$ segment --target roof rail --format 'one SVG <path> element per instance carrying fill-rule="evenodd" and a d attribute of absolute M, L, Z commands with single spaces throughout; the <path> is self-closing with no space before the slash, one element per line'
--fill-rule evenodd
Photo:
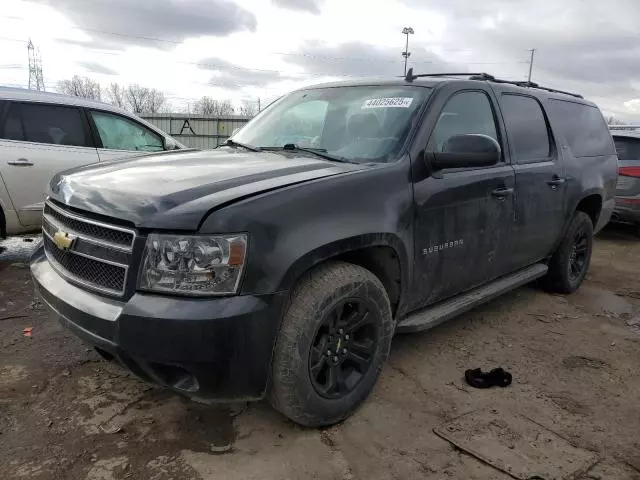
<path fill-rule="evenodd" d="M 418 74 L 413 75 L 413 68 L 409 68 L 404 78 L 407 82 L 411 82 L 415 79 L 423 77 L 436 77 L 459 76 L 481 77 L 486 80 L 486 79 L 493 78 L 492 76 L 485 73 L 470 73 L 466 72 L 452 73 L 440 73 Z"/>
<path fill-rule="evenodd" d="M 410 68 L 405 77 L 405 81 L 411 82 L 415 79 L 423 77 L 436 77 L 459 76 L 467 76 L 471 80 L 487 81 L 504 84 L 510 84 L 527 88 L 534 88 L 556 93 L 568 95 L 578 98 L 584 98 L 582 95 L 570 92 L 545 87 L 533 82 L 525 81 L 513 81 L 495 78 L 494 76 L 486 73 L 442 73 L 420 74 L 413 74 L 413 68 Z"/>

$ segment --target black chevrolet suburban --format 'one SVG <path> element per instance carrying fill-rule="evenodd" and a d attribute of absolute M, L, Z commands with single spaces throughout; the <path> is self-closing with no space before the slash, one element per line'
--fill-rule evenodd
<path fill-rule="evenodd" d="M 273 406 L 297 423 L 309 426 L 330 425 L 347 417 L 368 397 L 388 356 L 393 334 L 428 329 L 481 303 L 536 279 L 548 291 L 569 293 L 578 288 L 588 272 L 594 234 L 608 222 L 614 205 L 618 163 L 612 138 L 598 107 L 579 96 L 524 82 L 509 82 L 484 74 L 414 75 L 411 70 L 405 78 L 332 84 L 300 89 L 277 100 L 216 150 L 160 153 L 63 172 L 50 181 L 43 216 L 43 244 L 31 259 L 31 272 L 41 296 L 63 323 L 107 359 L 115 360 L 141 377 L 192 398 L 226 401 L 269 399 Z"/>

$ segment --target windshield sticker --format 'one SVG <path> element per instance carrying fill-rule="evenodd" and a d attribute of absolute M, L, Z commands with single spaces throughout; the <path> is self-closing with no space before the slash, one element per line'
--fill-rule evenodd
<path fill-rule="evenodd" d="M 408 108 L 411 106 L 413 99 L 412 97 L 391 97 L 389 98 L 381 98 L 369 99 L 364 102 L 361 109 L 380 108 Z"/>

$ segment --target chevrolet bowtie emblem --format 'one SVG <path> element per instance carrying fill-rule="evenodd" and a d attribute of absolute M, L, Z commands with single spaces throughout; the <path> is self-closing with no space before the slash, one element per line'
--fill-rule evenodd
<path fill-rule="evenodd" d="M 69 233 L 62 231 L 56 231 L 53 236 L 53 241 L 58 248 L 62 250 L 67 250 L 71 248 L 74 242 L 76 237 L 69 235 Z"/>

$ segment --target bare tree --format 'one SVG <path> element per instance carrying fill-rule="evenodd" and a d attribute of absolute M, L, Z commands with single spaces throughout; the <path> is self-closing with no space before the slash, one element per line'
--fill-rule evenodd
<path fill-rule="evenodd" d="M 232 102 L 229 100 L 220 101 L 207 96 L 205 96 L 195 103 L 194 108 L 195 113 L 207 116 L 213 116 L 230 115 L 234 114 L 234 108 Z"/>
<path fill-rule="evenodd" d="M 239 115 L 249 117 L 254 117 L 259 111 L 258 104 L 259 103 L 247 100 L 243 100 L 242 104 L 239 109 Z"/>
<path fill-rule="evenodd" d="M 164 108 L 167 102 L 166 97 L 164 93 L 156 89 L 150 89 L 147 99 L 147 103 L 146 108 L 144 113 L 157 113 L 161 112 Z"/>
<path fill-rule="evenodd" d="M 136 84 L 132 84 L 123 89 L 123 95 L 126 107 L 133 112 L 137 114 L 150 113 L 158 113 L 166 103 L 166 98 L 163 92 Z"/>
<path fill-rule="evenodd" d="M 101 100 L 101 87 L 98 82 L 87 77 L 81 77 L 75 74 L 71 80 L 63 80 L 58 83 L 57 89 L 59 93 L 95 100 Z"/>
<path fill-rule="evenodd" d="M 126 103 L 124 97 L 124 88 L 120 84 L 116 83 L 110 83 L 106 91 L 106 98 L 107 102 L 120 108 L 126 108 Z"/>

